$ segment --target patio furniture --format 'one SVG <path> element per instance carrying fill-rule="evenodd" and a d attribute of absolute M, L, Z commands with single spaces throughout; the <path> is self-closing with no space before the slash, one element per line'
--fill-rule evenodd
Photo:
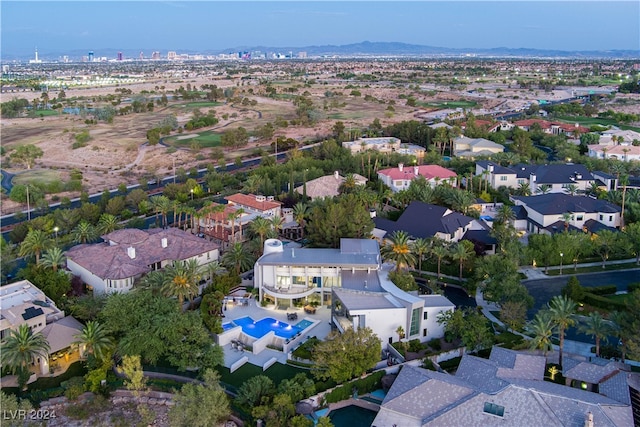
<path fill-rule="evenodd" d="M 311 314 L 315 314 L 316 312 L 316 308 L 310 305 L 305 305 L 304 308 L 305 313 Z"/>

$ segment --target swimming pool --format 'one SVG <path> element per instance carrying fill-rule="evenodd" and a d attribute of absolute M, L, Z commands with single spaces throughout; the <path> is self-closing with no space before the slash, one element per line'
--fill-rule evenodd
<path fill-rule="evenodd" d="M 313 324 L 313 322 L 306 319 L 302 320 L 295 325 L 295 327 L 299 328 L 301 331 L 304 330 Z"/>
<path fill-rule="evenodd" d="M 374 420 L 377 414 L 375 411 L 370 410 L 354 405 L 350 405 L 339 409 L 331 410 L 328 415 L 332 423 L 336 427 L 370 427 Z"/>
<path fill-rule="evenodd" d="M 273 318 L 264 318 L 258 321 L 254 321 L 251 317 L 247 316 L 242 318 L 236 319 L 232 322 L 237 326 L 241 326 L 244 333 L 255 338 L 261 338 L 269 332 L 274 331 L 275 335 L 282 338 L 289 339 L 300 333 L 303 330 L 297 326 L 293 326 L 285 322 L 279 321 Z M 304 320 L 300 322 L 301 324 Z"/>
<path fill-rule="evenodd" d="M 234 323 L 228 322 L 230 323 L 223 323 L 222 325 L 223 331 L 227 331 L 227 330 L 231 329 L 237 325 L 232 324 Z"/>

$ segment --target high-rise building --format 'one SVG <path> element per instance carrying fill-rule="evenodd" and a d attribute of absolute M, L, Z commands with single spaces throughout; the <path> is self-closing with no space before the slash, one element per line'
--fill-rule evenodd
<path fill-rule="evenodd" d="M 39 59 L 38 55 L 37 46 L 35 49 L 35 59 L 31 60 L 29 60 L 29 63 L 33 64 L 35 63 L 39 63 L 43 62 Z"/>
<path fill-rule="evenodd" d="M 144 54 L 142 50 L 139 55 L 139 59 L 142 60 L 144 59 Z"/>
<path fill-rule="evenodd" d="M 118 52 L 117 55 L 117 59 L 118 61 L 122 61 L 123 60 L 123 56 L 122 52 Z"/>
<path fill-rule="evenodd" d="M 93 51 L 89 51 L 88 54 L 88 60 L 89 62 L 93 62 L 94 60 L 94 53 Z"/>
<path fill-rule="evenodd" d="M 174 51 L 169 51 L 167 55 L 167 59 L 170 60 L 175 60 L 177 56 L 177 53 Z"/>
<path fill-rule="evenodd" d="M 151 59 L 156 60 L 157 60 L 161 59 L 160 52 L 158 51 L 154 51 L 152 54 Z"/>

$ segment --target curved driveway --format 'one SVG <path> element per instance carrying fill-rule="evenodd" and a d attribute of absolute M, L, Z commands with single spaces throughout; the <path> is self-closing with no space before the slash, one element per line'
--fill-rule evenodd
<path fill-rule="evenodd" d="M 6 192 L 8 194 L 10 193 L 13 186 L 12 181 L 12 180 L 15 175 L 10 173 L 5 170 L 0 169 L 0 172 L 2 176 L 1 182 L 1 186 Z"/>

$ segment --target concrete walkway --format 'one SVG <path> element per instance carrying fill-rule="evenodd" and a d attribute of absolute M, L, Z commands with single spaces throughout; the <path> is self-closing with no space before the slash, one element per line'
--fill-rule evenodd
<path fill-rule="evenodd" d="M 556 266 L 549 266 L 548 268 L 542 267 L 534 267 L 530 266 L 526 267 L 521 267 L 518 271 L 526 275 L 528 280 L 531 279 L 542 279 L 550 277 L 545 272 L 545 270 L 560 270 L 560 265 Z M 574 272 L 574 268 L 572 263 L 563 265 L 563 275 L 570 276 L 570 275 L 583 274 L 579 272 Z M 612 265 L 632 263 L 636 262 L 635 257 L 630 259 L 607 261 L 604 263 L 607 265 Z M 602 262 L 596 262 L 577 264 L 577 268 L 590 267 L 602 267 Z M 602 270 L 606 272 L 611 270 Z M 592 274 L 596 272 L 588 272 Z"/>

